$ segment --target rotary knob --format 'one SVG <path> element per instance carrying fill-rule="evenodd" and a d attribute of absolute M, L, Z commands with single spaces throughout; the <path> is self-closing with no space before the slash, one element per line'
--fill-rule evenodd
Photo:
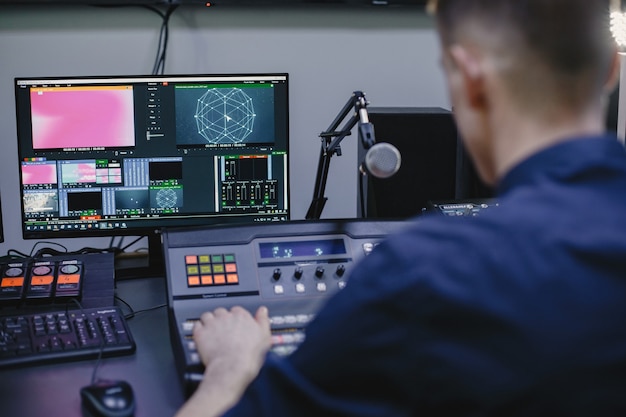
<path fill-rule="evenodd" d="M 315 271 L 315 275 L 317 278 L 321 278 L 324 274 L 324 267 L 320 266 L 318 266 Z"/>
<path fill-rule="evenodd" d="M 337 276 L 342 277 L 344 274 L 346 269 L 344 265 L 342 264 L 341 264 L 337 266 L 336 272 Z"/>
<path fill-rule="evenodd" d="M 281 268 L 277 268 L 273 270 L 272 278 L 274 281 L 278 281 L 280 278 L 282 274 L 282 271 L 279 269 Z"/>
<path fill-rule="evenodd" d="M 297 267 L 294 272 L 294 277 L 298 280 L 302 278 L 303 274 L 303 268 L 301 267 Z"/>

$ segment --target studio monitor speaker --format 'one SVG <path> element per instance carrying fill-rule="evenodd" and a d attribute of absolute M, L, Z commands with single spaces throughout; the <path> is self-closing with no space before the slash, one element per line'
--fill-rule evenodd
<path fill-rule="evenodd" d="M 407 218 L 421 213 L 428 205 L 428 201 L 441 201 L 485 196 L 488 192 L 482 189 L 471 164 L 458 137 L 456 125 L 451 112 L 442 108 L 420 107 L 369 107 L 368 111 L 369 119 L 374 127 L 376 142 L 387 142 L 395 146 L 400 151 L 402 163 L 399 171 L 393 176 L 386 179 L 376 178 L 372 176 L 361 177 L 362 185 L 359 191 L 357 211 L 360 217 L 393 218 Z M 366 151 L 359 143 L 358 158 L 359 163 L 363 161 Z"/>

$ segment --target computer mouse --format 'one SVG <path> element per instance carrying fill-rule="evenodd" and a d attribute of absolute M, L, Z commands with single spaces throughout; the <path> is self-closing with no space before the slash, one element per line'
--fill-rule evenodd
<path fill-rule="evenodd" d="M 130 417 L 134 415 L 135 407 L 135 401 L 133 389 L 128 382 L 120 380 L 101 380 L 90 385 L 81 388 L 80 392 L 83 409 L 88 412 L 87 415 L 91 417 Z"/>

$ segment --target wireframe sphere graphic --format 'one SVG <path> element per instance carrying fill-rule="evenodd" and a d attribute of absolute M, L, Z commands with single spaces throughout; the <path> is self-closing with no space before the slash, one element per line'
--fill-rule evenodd
<path fill-rule="evenodd" d="M 171 208 L 175 207 L 178 199 L 176 193 L 173 189 L 168 188 L 164 188 L 159 190 L 156 195 L 156 202 L 158 207 L 163 208 Z"/>
<path fill-rule="evenodd" d="M 198 131 L 210 144 L 241 143 L 252 132 L 256 115 L 254 109 L 252 98 L 239 88 L 213 88 L 208 90 L 198 99 L 195 117 Z"/>

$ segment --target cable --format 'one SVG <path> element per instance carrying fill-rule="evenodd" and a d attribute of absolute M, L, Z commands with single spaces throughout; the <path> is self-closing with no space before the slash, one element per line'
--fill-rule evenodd
<path fill-rule="evenodd" d="M 113 297 L 118 301 L 124 304 L 130 311 L 130 313 L 124 315 L 124 318 L 127 319 L 134 317 L 135 312 L 131 305 L 127 302 L 118 296 L 116 295 Z"/>
<path fill-rule="evenodd" d="M 124 239 L 123 236 L 121 237 L 119 243 L 116 245 L 114 245 L 115 237 L 117 236 L 112 236 L 109 243 L 109 249 L 115 248 L 119 248 Z"/>
<path fill-rule="evenodd" d="M 29 255 L 19 251 L 15 249 L 10 249 L 8 250 L 7 251 L 7 257 L 10 259 L 27 258 L 30 256 Z"/>
<path fill-rule="evenodd" d="M 164 74 L 167 46 L 169 38 L 169 19 L 173 13 L 180 5 L 177 0 L 168 0 L 169 8 L 164 12 L 154 6 L 148 5 L 139 5 L 142 7 L 157 13 L 162 19 L 162 24 L 160 30 L 156 56 L 152 71 L 152 75 Z M 113 5 L 98 5 L 95 7 L 103 7 L 107 8 L 112 7 L 132 7 L 138 5 L 128 4 L 129 5 L 121 4 L 115 4 Z"/>
<path fill-rule="evenodd" d="M 167 307 L 167 303 L 157 305 L 140 310 L 135 311 L 131 305 L 127 302 L 118 296 L 116 294 L 115 299 L 123 304 L 131 311 L 123 316 L 125 320 L 129 320 L 133 318 L 138 314 L 148 312 L 162 308 Z"/>
<path fill-rule="evenodd" d="M 149 312 L 155 310 L 161 309 L 162 308 L 167 307 L 167 306 L 168 305 L 165 303 L 158 305 L 140 310 L 134 311 L 133 312 L 123 317 L 127 320 L 129 320 L 135 317 L 137 314 Z"/>
<path fill-rule="evenodd" d="M 367 218 L 366 206 L 365 201 L 365 188 L 364 183 L 366 180 L 366 176 L 360 173 L 359 174 L 359 183 L 360 199 L 361 217 L 363 218 Z"/>
<path fill-rule="evenodd" d="M 126 250 L 127 249 L 134 244 L 145 237 L 146 236 L 141 236 L 137 238 L 130 243 L 120 248 L 121 253 L 122 252 L 125 252 Z"/>
<path fill-rule="evenodd" d="M 145 236 L 140 236 L 121 248 L 119 247 L 124 239 L 122 238 L 117 246 L 113 245 L 113 237 L 108 247 L 104 248 L 84 247 L 75 251 L 69 251 L 68 248 L 61 244 L 50 241 L 39 241 L 34 244 L 31 250 L 28 254 L 15 249 L 8 249 L 6 256 L 0 258 L 1 261 L 8 261 L 22 259 L 35 259 L 47 256 L 64 256 L 106 253 L 112 253 L 116 255 L 122 253 L 128 248 L 143 238 Z M 60 250 L 50 247 L 43 247 L 37 250 L 35 249 L 39 246 L 44 244 L 60 246 Z"/>
<path fill-rule="evenodd" d="M 7 250 L 7 254 L 5 257 L 1 257 L 0 260 L 7 261 L 22 259 L 35 259 L 47 256 L 56 256 L 79 255 L 87 254 L 110 253 L 118 254 L 121 253 L 120 249 L 115 247 L 101 248 L 85 247 L 76 251 L 70 251 L 64 246 L 54 242 L 38 241 L 31 250 L 29 254 L 21 252 L 16 249 L 11 249 Z M 36 246 L 46 244 L 57 245 L 63 249 L 59 250 L 49 247 L 44 247 L 35 251 Z"/>
<path fill-rule="evenodd" d="M 67 247 L 58 243 L 49 241 L 39 241 L 34 244 L 28 257 L 32 258 L 35 257 L 39 257 L 38 255 L 42 252 L 49 252 L 47 251 L 62 253 L 67 253 L 68 251 Z M 36 252 L 34 252 L 36 247 L 41 244 L 55 245 L 61 247 L 63 251 L 57 251 L 53 249 L 49 248 L 44 248 L 40 249 Z M 35 255 L 32 254 L 35 253 Z"/>
<path fill-rule="evenodd" d="M 178 8 L 179 4 L 171 4 L 165 12 L 164 12 L 152 6 L 143 6 L 146 8 L 158 14 L 162 18 L 162 22 L 159 37 L 156 56 L 152 71 L 152 75 L 164 74 L 167 48 L 169 37 L 169 20 L 174 11 Z"/>

